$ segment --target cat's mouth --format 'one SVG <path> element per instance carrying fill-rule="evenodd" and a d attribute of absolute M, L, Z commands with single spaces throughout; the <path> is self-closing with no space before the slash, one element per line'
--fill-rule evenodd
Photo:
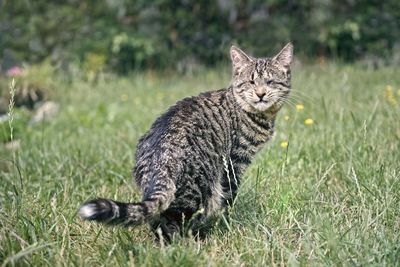
<path fill-rule="evenodd" d="M 263 100 L 261 99 L 259 100 L 255 102 L 254 101 L 254 106 L 257 110 L 262 111 L 264 111 L 271 107 L 273 104 L 273 102 L 271 101 Z"/>

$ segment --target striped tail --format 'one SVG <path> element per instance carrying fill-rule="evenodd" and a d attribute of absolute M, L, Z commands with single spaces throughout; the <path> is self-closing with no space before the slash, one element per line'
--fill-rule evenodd
<path fill-rule="evenodd" d="M 86 220 L 90 220 L 112 225 L 119 224 L 130 226 L 137 225 L 141 224 L 145 222 L 147 218 L 152 217 L 152 213 L 149 209 L 145 202 L 137 203 L 123 203 L 108 199 L 95 199 L 87 202 L 82 205 L 79 209 L 78 213 L 82 219 Z"/>
<path fill-rule="evenodd" d="M 120 224 L 127 226 L 132 226 L 141 224 L 158 214 L 167 209 L 174 198 L 173 196 L 174 186 L 172 191 L 162 192 L 162 190 L 153 192 L 150 196 L 143 201 L 138 203 L 123 203 L 108 199 L 97 199 L 91 200 L 83 204 L 79 209 L 78 213 L 82 219 L 95 221 L 111 225 Z"/>
<path fill-rule="evenodd" d="M 78 212 L 81 218 L 85 220 L 90 220 L 112 225 L 119 224 L 127 226 L 132 226 L 141 224 L 147 221 L 151 218 L 166 210 L 174 199 L 175 187 L 174 183 L 168 179 L 163 180 L 158 179 L 154 182 L 154 186 L 144 194 L 144 201 L 137 203 L 123 203 L 108 199 L 102 199 L 102 198 L 91 200 L 85 203 L 80 207 Z"/>

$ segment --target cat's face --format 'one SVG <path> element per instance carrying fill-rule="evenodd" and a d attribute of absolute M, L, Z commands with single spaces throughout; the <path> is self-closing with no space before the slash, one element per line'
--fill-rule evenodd
<path fill-rule="evenodd" d="M 290 67 L 293 57 L 293 45 L 289 42 L 278 54 L 271 58 L 254 58 L 245 54 L 242 50 L 233 46 L 230 51 L 233 68 L 233 77 L 232 84 L 235 95 L 242 107 L 246 110 L 253 113 L 262 112 L 275 112 L 281 108 L 289 94 L 291 83 Z"/>

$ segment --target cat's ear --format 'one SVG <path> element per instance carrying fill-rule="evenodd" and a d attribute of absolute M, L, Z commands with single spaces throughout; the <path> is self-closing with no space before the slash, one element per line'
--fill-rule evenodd
<path fill-rule="evenodd" d="M 232 46 L 230 50 L 230 54 L 232 62 L 233 70 L 234 74 L 239 73 L 240 73 L 242 69 L 250 64 L 253 60 L 250 56 L 246 55 L 242 50 L 234 46 Z"/>
<path fill-rule="evenodd" d="M 283 49 L 276 55 L 274 56 L 273 60 L 275 60 L 278 64 L 287 69 L 289 69 L 291 64 L 293 60 L 293 45 L 290 41 L 289 43 L 285 45 Z"/>

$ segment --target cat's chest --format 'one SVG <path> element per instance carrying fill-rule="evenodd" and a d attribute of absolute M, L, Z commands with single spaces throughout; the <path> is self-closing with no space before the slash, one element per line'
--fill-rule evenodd
<path fill-rule="evenodd" d="M 233 151 L 238 150 L 247 150 L 251 153 L 255 153 L 262 149 L 265 144 L 273 137 L 274 131 L 274 122 L 266 122 L 262 124 L 248 123 L 244 123 L 237 128 L 232 131 L 232 137 L 233 143 L 232 149 Z"/>

